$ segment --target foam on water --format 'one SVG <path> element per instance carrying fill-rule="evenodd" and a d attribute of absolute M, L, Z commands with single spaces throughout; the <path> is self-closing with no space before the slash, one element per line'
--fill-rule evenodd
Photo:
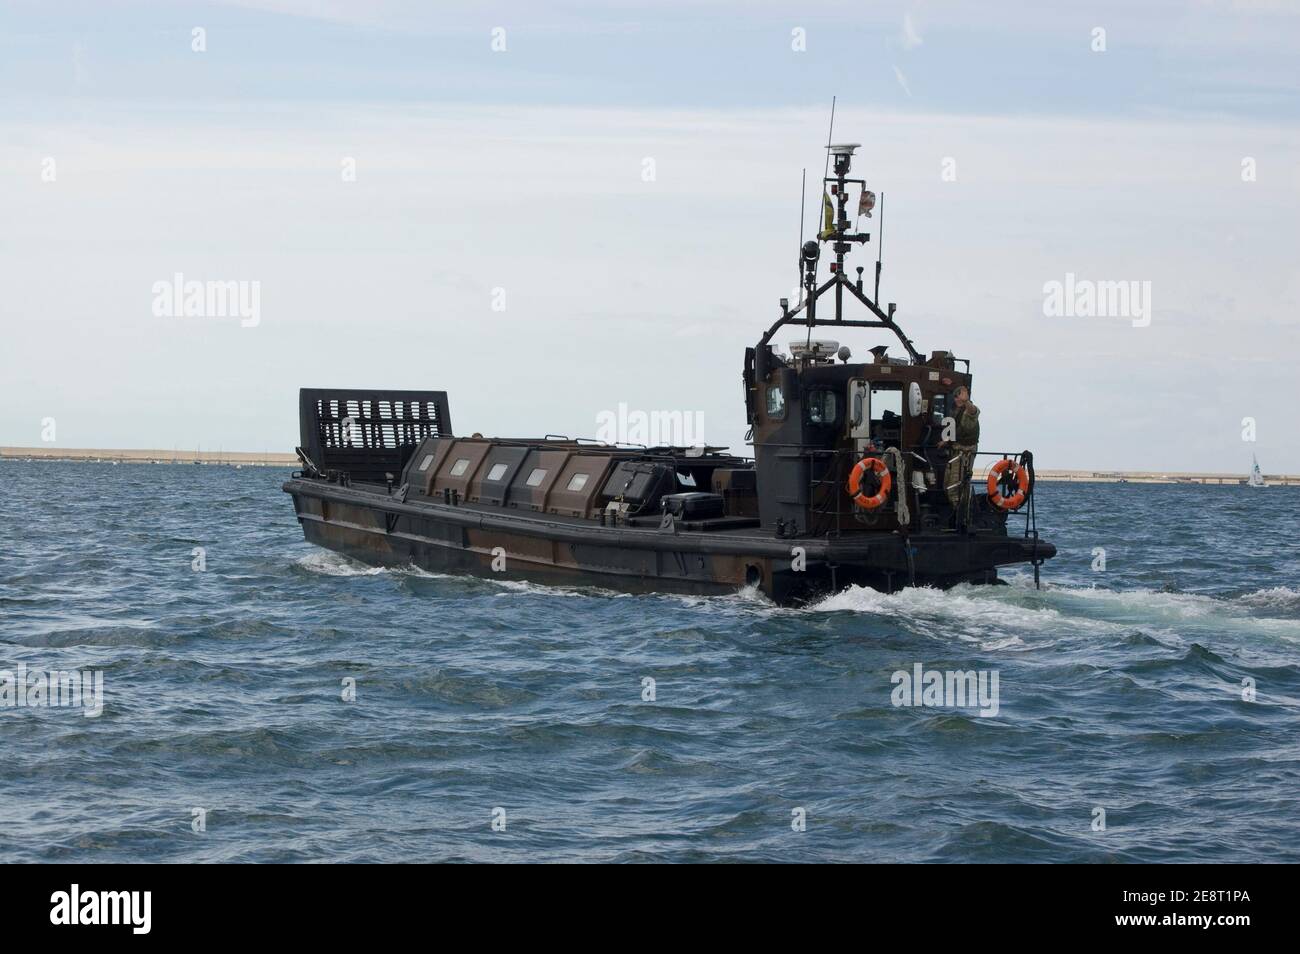
<path fill-rule="evenodd" d="M 1259 610 L 1277 609 L 1284 614 L 1300 606 L 1300 592 L 1284 586 L 1262 589 L 1237 597 L 1218 597 L 1145 588 L 1112 589 L 1101 586 L 1074 586 L 1046 581 L 1036 588 L 1029 576 L 1012 574 L 1004 586 L 960 585 L 947 591 L 922 586 L 888 594 L 866 587 L 853 586 L 800 607 L 777 607 L 754 585 L 720 596 L 653 594 L 641 597 L 596 586 L 556 586 L 516 580 L 436 573 L 413 566 L 373 567 L 331 551 L 317 550 L 296 559 L 294 564 L 312 573 L 341 578 L 383 575 L 490 584 L 498 598 L 518 595 L 536 597 L 665 600 L 689 607 L 706 607 L 716 611 L 769 615 L 851 612 L 870 615 L 923 629 L 942 622 L 956 638 L 973 641 L 990 650 L 1026 648 L 1035 642 L 1031 635 L 1066 627 L 1077 633 L 1116 634 L 1135 629 L 1155 634 L 1171 634 L 1182 625 L 1228 627 L 1288 641 L 1300 641 L 1300 627 L 1284 617 L 1260 616 Z M 989 639 L 990 630 L 1000 634 Z"/>
<path fill-rule="evenodd" d="M 384 568 L 368 566 L 336 552 L 325 550 L 316 550 L 297 559 L 295 565 L 309 572 L 327 576 L 340 577 L 373 576 L 386 572 Z"/>
<path fill-rule="evenodd" d="M 951 589 L 911 588 L 890 594 L 855 586 L 822 599 L 808 608 L 817 611 L 849 611 L 908 616 L 942 615 L 966 619 L 988 618 L 1014 625 L 1037 626 L 1068 618 L 1077 624 L 1102 630 L 1124 623 L 1163 627 L 1175 623 L 1214 620 L 1232 625 L 1240 624 L 1266 631 L 1284 632 L 1296 628 L 1284 621 L 1260 617 L 1251 607 L 1289 609 L 1300 601 L 1294 591 L 1282 586 L 1237 597 L 1221 597 L 1138 588 L 1114 589 L 1098 586 L 1082 587 L 1045 581 L 1037 590 L 1029 577 L 1012 576 L 1005 586 L 961 585 Z"/>
<path fill-rule="evenodd" d="M 1274 609 L 1282 612 L 1291 614 L 1300 613 L 1300 591 L 1287 586 L 1277 586 L 1258 590 L 1238 597 L 1238 601 L 1245 606 L 1256 608 Z"/>
<path fill-rule="evenodd" d="M 809 611 L 867 613 L 888 619 L 910 621 L 928 625 L 939 623 L 961 630 L 980 631 L 1015 629 L 1027 633 L 1042 633 L 1062 623 L 1062 613 L 1044 598 L 1007 587 L 973 586 L 964 584 L 947 590 L 924 587 L 910 588 L 888 594 L 870 588 L 854 586 L 826 597 L 809 607 Z M 1083 627 L 1104 630 L 1110 628 L 1104 621 L 1080 619 L 1071 621 Z"/>
<path fill-rule="evenodd" d="M 464 579 L 457 576 L 432 572 L 411 564 L 382 567 L 368 565 L 336 552 L 325 550 L 314 550 L 313 552 L 293 560 L 294 565 L 312 573 L 335 577 L 367 577 L 383 575 L 429 579 Z"/>

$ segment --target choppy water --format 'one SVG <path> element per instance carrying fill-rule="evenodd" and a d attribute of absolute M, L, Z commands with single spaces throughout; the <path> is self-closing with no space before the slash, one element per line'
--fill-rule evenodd
<path fill-rule="evenodd" d="M 120 861 L 531 860 L 1300 861 L 1300 490 L 1164 486 L 1042 485 L 1039 516 L 1061 549 L 1039 592 L 1022 576 L 1007 587 L 879 594 L 854 589 L 806 610 L 777 609 L 750 592 L 722 598 L 637 597 L 362 568 L 303 543 L 278 471 L 208 467 L 5 462 L 0 554 L 0 668 L 102 669 L 107 701 L 96 719 L 70 709 L 1 708 L 0 860 Z M 894 707 L 891 674 L 914 667 L 997 671 L 1000 711 Z M 192 570 L 192 548 L 206 548 L 206 571 Z M 356 678 L 356 702 L 339 698 L 346 677 Z M 192 831 L 193 808 L 206 809 L 206 832 Z M 642 701 L 644 678 L 655 679 L 655 702 Z M 1094 547 L 1105 548 L 1106 571 L 1094 572 Z M 1244 679 L 1255 680 L 1257 700 L 1242 700 Z M 795 810 L 806 812 L 806 831 L 791 830 Z M 505 809 L 505 831 L 491 828 L 496 808 Z"/>

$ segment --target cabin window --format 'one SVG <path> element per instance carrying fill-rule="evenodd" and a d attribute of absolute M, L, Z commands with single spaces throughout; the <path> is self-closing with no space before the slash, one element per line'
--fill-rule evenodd
<path fill-rule="evenodd" d="M 871 420 L 871 437 L 884 444 L 896 443 L 901 439 L 903 400 L 903 391 L 901 382 L 892 384 L 872 382 L 870 396 Z"/>
<path fill-rule="evenodd" d="M 497 463 L 492 466 L 486 478 L 489 481 L 500 481 L 508 469 L 509 465 L 505 463 Z"/>
<path fill-rule="evenodd" d="M 785 401 L 783 391 L 779 385 L 768 386 L 766 400 L 767 416 L 772 419 L 779 420 L 785 418 Z"/>
<path fill-rule="evenodd" d="M 936 393 L 931 396 L 927 424 L 922 434 L 922 443 L 926 446 L 936 446 L 943 438 L 945 419 L 949 414 L 949 395 L 945 393 Z"/>
<path fill-rule="evenodd" d="M 577 492 L 583 490 L 590 476 L 584 473 L 576 473 L 571 478 L 566 487 L 567 491 Z"/>
<path fill-rule="evenodd" d="M 935 425 L 942 426 L 944 419 L 948 414 L 948 395 L 943 393 L 933 395 L 931 399 L 931 422 Z"/>
<path fill-rule="evenodd" d="M 539 487 L 547 475 L 547 469 L 535 468 L 530 473 L 526 481 L 526 485 L 530 487 Z"/>
<path fill-rule="evenodd" d="M 418 469 L 422 472 L 428 471 L 432 464 L 434 459 L 434 454 L 427 454 Z"/>
<path fill-rule="evenodd" d="M 808 391 L 805 402 L 805 415 L 807 423 L 815 425 L 834 425 L 838 418 L 838 397 L 835 392 L 827 389 L 816 389 Z"/>
<path fill-rule="evenodd" d="M 450 476 L 456 477 L 463 476 L 467 470 L 470 463 L 470 459 L 462 458 L 456 461 L 450 472 Z"/>
<path fill-rule="evenodd" d="M 903 397 L 901 385 L 877 384 L 873 383 L 871 390 L 871 399 L 870 403 L 873 422 L 902 418 Z"/>

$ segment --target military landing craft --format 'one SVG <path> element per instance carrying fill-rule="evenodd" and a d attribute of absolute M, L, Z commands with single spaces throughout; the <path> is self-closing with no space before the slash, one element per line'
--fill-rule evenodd
<path fill-rule="evenodd" d="M 876 199 L 863 180 L 848 178 L 855 145 L 829 145 L 834 174 L 824 177 L 825 228 L 800 247 L 801 301 L 780 300 L 780 316 L 744 356 L 743 387 L 754 457 L 742 458 L 717 447 L 636 447 L 554 436 L 533 439 L 454 437 L 446 392 L 303 389 L 300 393 L 301 470 L 285 483 L 307 540 L 372 565 L 413 565 L 433 571 L 642 592 L 727 593 L 754 586 L 779 603 L 798 602 L 854 584 L 882 589 L 998 582 L 998 568 L 1027 563 L 1034 573 L 1057 550 L 1036 528 L 1034 463 L 1030 452 L 981 452 L 975 469 L 986 473 L 976 494 L 967 479 L 955 502 L 945 492 L 958 390 L 972 386 L 969 362 L 941 349 L 923 355 L 897 323 L 894 304 L 879 307 L 880 256 L 873 296 L 845 272 L 845 256 L 872 237 L 849 222 L 850 193 L 857 193 L 857 214 L 869 216 Z M 818 328 L 879 330 L 895 336 L 903 354 L 890 356 L 887 344 L 870 349 L 871 360 L 854 362 L 849 348 L 812 334 Z M 771 342 L 787 326 L 804 331 L 784 355 Z M 866 317 L 845 317 L 845 302 L 862 307 Z M 828 277 L 819 280 L 819 262 L 828 247 Z"/>

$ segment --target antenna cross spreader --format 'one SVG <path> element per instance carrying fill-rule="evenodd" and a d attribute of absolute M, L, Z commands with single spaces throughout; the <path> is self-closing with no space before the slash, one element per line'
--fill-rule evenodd
<path fill-rule="evenodd" d="M 804 294 L 802 303 L 791 309 L 787 299 L 781 299 L 782 316 L 762 339 L 764 347 L 781 326 L 793 322 L 802 313 L 802 323 L 808 326 L 831 325 L 888 329 L 895 333 L 915 362 L 921 362 L 921 356 L 894 320 L 895 303 L 890 303 L 886 312 L 877 305 L 882 262 L 878 256 L 873 297 L 868 297 L 863 288 L 862 267 L 858 267 L 856 281 L 851 281 L 844 272 L 844 260 L 855 244 L 864 244 L 870 240 L 870 232 L 850 232 L 852 226 L 847 209 L 849 186 L 856 186 L 860 191 L 858 211 L 869 218 L 875 205 L 875 194 L 867 190 L 865 180 L 848 177 L 857 143 L 828 144 L 828 160 L 833 161 L 833 175 L 825 176 L 823 200 L 824 224 L 816 239 L 803 242 L 800 250 L 799 263 Z M 845 289 L 871 312 L 875 319 L 849 320 L 844 318 L 843 306 Z M 835 257 L 829 264 L 830 277 L 818 286 L 818 267 L 821 254 L 820 244 L 829 242 Z M 817 313 L 817 301 L 832 288 L 835 293 L 834 318 L 820 318 Z M 883 236 L 883 195 L 881 200 L 882 232 Z"/>

